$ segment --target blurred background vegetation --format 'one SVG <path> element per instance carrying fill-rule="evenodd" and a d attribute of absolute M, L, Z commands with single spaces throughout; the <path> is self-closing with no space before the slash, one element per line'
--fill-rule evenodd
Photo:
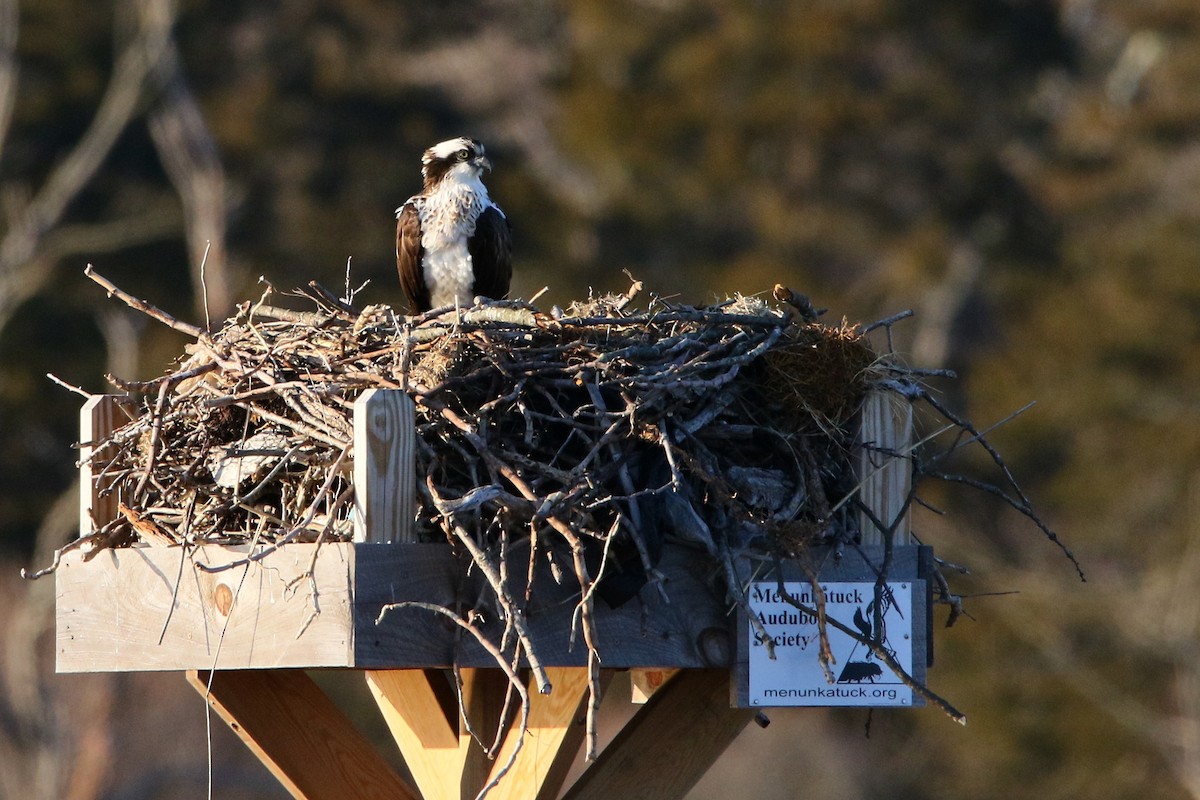
<path fill-rule="evenodd" d="M 920 366 L 954 368 L 961 378 L 937 387 L 958 410 L 985 427 L 1034 399 L 1038 406 L 992 435 L 1047 520 L 1064 535 L 1089 573 L 1086 585 L 1030 524 L 979 495 L 930 488 L 948 516 L 921 515 L 917 531 L 944 558 L 973 570 L 958 580 L 972 617 L 939 632 L 932 685 L 971 716 L 964 730 L 932 711 L 874 713 L 843 711 L 776 712 L 771 728 L 748 730 L 690 797 L 919 798 L 1200 797 L 1200 276 L 1200 7 L 1189 0 L 696 0 L 196 2 L 192 0 L 0 0 L 0 636 L 0 798 L 204 797 L 207 761 L 202 704 L 178 676 L 53 676 L 51 583 L 21 583 L 19 566 L 42 566 L 73 531 L 78 397 L 49 383 L 46 372 L 98 392 L 107 370 L 131 379 L 159 375 L 184 342 L 124 311 L 81 275 L 85 263 L 186 320 L 221 319 L 238 302 L 259 296 L 259 275 L 284 288 L 317 280 L 331 287 L 371 280 L 359 301 L 400 303 L 393 257 L 393 209 L 419 188 L 419 153 L 434 141 L 465 133 L 484 139 L 497 167 L 488 184 L 515 224 L 518 296 L 549 286 L 544 305 L 628 287 L 627 270 L 657 293 L 696 303 L 785 284 L 852 320 L 870 321 L 908 307 L 917 315 L 897 329 L 899 349 Z M 215 730 L 216 797 L 264 798 L 284 795 L 229 735 Z"/>

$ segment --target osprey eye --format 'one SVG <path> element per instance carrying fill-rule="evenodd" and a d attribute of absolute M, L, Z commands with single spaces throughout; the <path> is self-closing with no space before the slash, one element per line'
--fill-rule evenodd
<path fill-rule="evenodd" d="M 469 157 L 470 154 L 468 150 L 463 149 L 456 152 L 456 157 L 458 161 L 466 161 Z"/>

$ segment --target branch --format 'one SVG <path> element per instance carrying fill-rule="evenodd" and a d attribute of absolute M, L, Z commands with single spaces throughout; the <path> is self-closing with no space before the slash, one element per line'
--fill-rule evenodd
<path fill-rule="evenodd" d="M 176 319 L 166 312 L 147 302 L 131 295 L 118 287 L 108 279 L 95 272 L 93 265 L 88 264 L 84 271 L 85 275 L 106 289 L 109 295 L 117 297 L 130 307 L 156 319 L 166 325 L 198 340 L 207 338 L 207 334 L 199 327 Z"/>
<path fill-rule="evenodd" d="M 194 293 L 207 322 L 210 312 L 223 319 L 234 306 L 226 252 L 226 183 L 216 144 L 206 124 L 198 103 L 185 79 L 172 41 L 158 71 L 164 92 L 161 104 L 151 112 L 149 127 L 160 161 L 182 202 Z"/>
<path fill-rule="evenodd" d="M 30 263 L 47 233 L 59 223 L 68 205 L 75 199 L 110 153 L 118 137 L 133 117 L 142 98 L 149 71 L 162 55 L 171 18 L 165 14 L 157 14 L 153 23 L 148 22 L 146 13 L 141 21 L 140 32 L 118 58 L 104 96 L 88 128 L 78 142 L 56 166 L 30 202 L 18 212 L 16 220 L 0 242 L 0 329 L 10 319 L 14 310 L 46 284 L 50 276 L 43 270 L 36 277 L 28 274 Z M 165 8 L 169 5 L 165 0 L 155 0 L 155 6 Z M 7 102 L 1 93 L 6 91 L 0 82 L 0 103 Z M 3 44 L 0 38 L 0 68 L 2 68 Z M 12 13 L 5 7 L 0 7 L 0 13 Z"/>

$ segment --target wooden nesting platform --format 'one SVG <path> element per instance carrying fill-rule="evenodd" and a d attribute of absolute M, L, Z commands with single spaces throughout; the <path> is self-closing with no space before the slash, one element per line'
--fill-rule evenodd
<path fill-rule="evenodd" d="M 407 542 L 411 508 L 411 454 L 403 440 L 410 400 L 400 393 L 366 393 L 360 403 L 377 403 L 372 424 L 355 425 L 356 542 L 290 543 L 264 555 L 245 546 L 144 546 L 65 553 L 57 569 L 57 666 L 61 672 L 180 670 L 295 798 L 406 798 L 436 800 L 474 797 L 508 761 L 520 732 L 511 724 L 494 761 L 488 759 L 463 720 L 450 667 L 461 668 L 463 713 L 485 741 L 493 738 L 508 683 L 492 655 L 445 617 L 420 608 L 382 609 L 409 601 L 479 612 L 473 618 L 493 642 L 503 633 L 503 622 L 486 602 L 485 582 L 444 545 Z M 670 602 L 651 588 L 617 609 L 596 603 L 596 635 L 604 683 L 615 670 L 629 669 L 649 700 L 563 796 L 570 798 L 682 798 L 756 713 L 754 709 L 730 707 L 744 693 L 729 676 L 737 658 L 739 625 L 710 563 L 683 546 L 667 546 L 659 565 Z M 570 579 L 558 586 L 546 570 L 539 572 L 526 615 L 533 642 L 553 688 L 542 695 L 529 682 L 530 716 L 524 743 L 511 768 L 488 793 L 488 798 L 557 798 L 584 736 L 589 683 L 587 649 L 570 635 L 580 592 Z M 303 671 L 314 668 L 361 669 L 402 754 L 412 780 L 399 776 Z M 879 519 L 906 515 L 907 479 L 894 464 L 872 467 L 864 485 Z M 82 529 L 116 514 L 115 500 L 85 466 L 82 475 Z M 83 408 L 83 443 L 101 441 L 112 425 L 114 398 L 96 398 Z M 895 547 L 896 577 L 923 581 L 920 548 Z M 876 403 L 867 413 L 891 414 Z M 897 542 L 908 533 L 896 524 Z M 524 565 L 528 554 L 511 554 Z"/>

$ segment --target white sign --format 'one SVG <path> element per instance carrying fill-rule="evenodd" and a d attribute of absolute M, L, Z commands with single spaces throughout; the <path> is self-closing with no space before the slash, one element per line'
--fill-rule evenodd
<path fill-rule="evenodd" d="M 833 679 L 831 683 L 819 660 L 820 645 L 817 621 L 781 596 L 777 582 L 757 582 L 750 585 L 749 598 L 751 612 L 758 618 L 773 642 L 775 659 L 771 659 L 758 627 L 748 624 L 749 648 L 749 698 L 751 706 L 912 706 L 914 694 L 867 646 L 829 624 L 826 629 L 834 661 L 829 666 Z M 889 582 L 882 595 L 881 610 L 882 643 L 904 670 L 912 675 L 912 582 Z M 869 639 L 875 638 L 875 582 L 823 582 L 826 615 Z M 816 609 L 812 586 L 807 582 L 786 582 L 785 591 L 805 608 Z"/>

